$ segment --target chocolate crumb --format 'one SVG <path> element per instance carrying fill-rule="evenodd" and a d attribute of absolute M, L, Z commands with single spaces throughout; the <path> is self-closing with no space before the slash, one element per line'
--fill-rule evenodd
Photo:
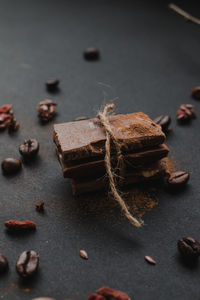
<path fill-rule="evenodd" d="M 44 210 L 44 202 L 41 202 L 36 204 L 35 203 L 36 209 L 38 212 L 43 212 Z"/>

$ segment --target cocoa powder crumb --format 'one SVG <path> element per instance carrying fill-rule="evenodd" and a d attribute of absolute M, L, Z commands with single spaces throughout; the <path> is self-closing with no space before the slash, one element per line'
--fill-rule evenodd
<path fill-rule="evenodd" d="M 36 204 L 35 203 L 36 209 L 38 212 L 43 212 L 44 210 L 44 202 L 41 202 Z"/>

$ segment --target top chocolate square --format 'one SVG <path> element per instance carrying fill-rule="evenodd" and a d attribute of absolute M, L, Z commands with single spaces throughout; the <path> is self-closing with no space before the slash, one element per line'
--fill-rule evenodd
<path fill-rule="evenodd" d="M 54 124 L 54 140 L 58 149 L 61 154 L 64 161 L 73 160 L 103 155 L 105 154 L 105 144 L 106 136 L 105 131 L 98 118 L 90 119 L 59 124 Z M 114 115 L 108 117 L 112 131 L 114 135 L 121 145 L 121 149 L 124 153 L 137 151 L 140 149 L 156 146 L 163 143 L 165 139 L 165 135 L 162 131 L 160 125 L 155 124 L 147 115 L 141 112 L 137 113 Z M 114 151 L 114 146 L 112 148 Z"/>

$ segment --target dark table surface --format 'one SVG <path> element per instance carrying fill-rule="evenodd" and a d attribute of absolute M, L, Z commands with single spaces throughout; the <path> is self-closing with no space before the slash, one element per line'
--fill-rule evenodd
<path fill-rule="evenodd" d="M 66 299 L 79 300 L 87 299 L 88 295 L 103 285 L 109 286 L 127 292 L 132 299 L 140 300 L 161 299 L 200 299 L 200 265 L 186 265 L 180 259 L 176 248 L 177 238 L 190 234 L 200 240 L 199 222 L 200 218 L 199 152 L 200 104 L 189 97 L 191 88 L 200 84 L 200 27 L 188 22 L 167 8 L 168 1 L 143 0 L 131 1 L 110 0 L 58 1 L 0 0 L 0 104 L 12 103 L 17 118 L 21 125 L 19 132 L 13 135 L 1 133 L 0 159 L 10 156 L 19 157 L 18 146 L 23 139 L 36 137 L 41 145 L 40 154 L 35 163 L 23 166 L 23 171 L 18 175 L 10 178 L 0 175 L 0 217 L 1 227 L 0 252 L 7 256 L 10 266 L 9 272 L 0 278 L 0 298 L 15 300 L 31 299 L 37 296 L 49 296 L 62 300 Z M 191 172 L 191 180 L 187 188 L 179 193 L 172 195 L 164 191 L 159 194 L 159 205 L 144 216 L 145 225 L 140 229 L 134 228 L 123 218 L 118 221 L 118 210 L 114 210 L 112 215 L 106 214 L 100 210 L 92 210 L 72 197 L 69 182 L 62 177 L 61 170 L 56 158 L 52 138 L 53 123 L 68 121 L 81 115 L 94 116 L 101 105 L 116 97 L 117 112 L 126 113 L 137 111 L 143 111 L 153 118 L 161 114 L 170 114 L 172 118 L 172 131 L 167 139 L 167 143 L 175 160 L 181 168 Z M 25 249 L 35 249 L 40 255 L 40 265 L 37 276 L 28 282 L 21 281 L 15 271 L 15 263 L 18 255 Z M 46 97 L 58 102 L 58 114 L 55 120 L 45 126 L 41 126 L 37 119 L 36 110 L 37 103 Z M 4 230 L 3 221 L 14 218 L 22 220 L 27 219 L 35 221 L 38 226 L 36 233 L 22 235 L 9 234 Z M 194 103 L 196 108 L 197 118 L 188 126 L 181 126 L 176 123 L 176 110 L 181 103 Z M 85 48 L 94 45 L 101 49 L 101 59 L 97 62 L 86 62 L 81 55 Z M 52 76 L 60 77 L 61 81 L 59 93 L 50 94 L 46 91 L 44 83 L 47 78 Z M 194 15 L 200 16 L 200 1 L 179 1 L 175 3 Z M 34 203 L 45 201 L 45 214 L 40 214 L 35 211 Z M 144 255 L 150 255 L 156 259 L 158 265 L 152 266 L 144 262 Z M 79 256 L 79 249 L 84 249 L 88 252 L 89 261 L 82 260 Z"/>

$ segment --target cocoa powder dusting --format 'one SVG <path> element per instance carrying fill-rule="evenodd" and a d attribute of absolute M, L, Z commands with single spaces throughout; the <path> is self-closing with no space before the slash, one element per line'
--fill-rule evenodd
<path fill-rule="evenodd" d="M 122 193 L 123 197 L 130 212 L 134 215 L 140 218 L 143 217 L 146 213 L 159 204 L 158 193 L 162 188 L 162 184 L 157 184 L 153 182 L 145 186 L 144 184 L 138 184 L 130 188 Z M 118 210 L 118 205 L 111 195 L 97 193 L 93 193 L 75 197 L 77 211 L 81 217 L 86 216 L 89 214 L 102 215 L 100 216 L 105 217 L 112 216 L 118 222 L 122 220 L 123 216 L 119 218 L 119 214 L 115 212 L 117 208 Z M 162 159 L 165 170 L 166 177 L 169 177 L 172 173 L 178 169 L 177 163 L 172 160 L 172 158 L 165 158 Z"/>
<path fill-rule="evenodd" d="M 178 164 L 174 161 L 172 157 L 165 157 L 167 158 L 163 158 L 162 161 L 164 165 L 165 171 L 166 174 L 170 176 L 172 173 L 178 170 Z"/>
<path fill-rule="evenodd" d="M 98 214 L 106 217 L 110 216 L 114 217 L 119 222 L 119 215 L 115 213 L 118 206 L 115 200 L 111 196 L 107 196 L 104 194 L 92 194 L 90 195 L 77 197 L 76 199 L 79 213 L 82 217 L 83 215 L 87 216 L 89 212 L 90 213 Z M 129 209 L 132 214 L 137 216 L 142 217 L 146 212 L 151 210 L 154 206 L 158 205 L 158 200 L 156 194 L 156 189 L 151 187 L 144 188 L 144 187 L 137 187 L 133 188 L 127 192 L 123 193 L 123 196 Z"/>
<path fill-rule="evenodd" d="M 128 192 L 125 198 L 126 198 L 126 202 L 128 206 L 130 211 L 139 217 L 141 217 L 147 212 L 151 210 L 154 206 L 158 205 L 158 200 L 156 194 L 156 189 L 154 188 L 146 188 L 146 190 L 145 190 L 141 188 L 134 188 Z"/>

